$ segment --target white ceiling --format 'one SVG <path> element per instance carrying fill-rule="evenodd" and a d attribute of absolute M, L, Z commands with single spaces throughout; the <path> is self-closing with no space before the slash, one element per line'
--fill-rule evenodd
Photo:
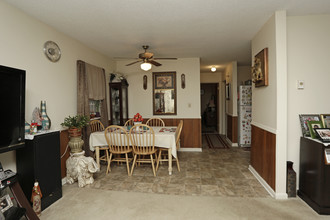
<path fill-rule="evenodd" d="M 156 57 L 175 57 L 179 58 L 194 57 L 201 57 L 201 72 L 208 72 L 212 65 L 220 67 L 228 62 L 237 61 L 239 65 L 250 65 L 251 56 L 250 41 L 266 21 L 278 10 L 286 10 L 289 16 L 316 14 L 330 14 L 330 0 L 93 0 L 4 0 L 9 3 L 47 24 L 110 57 L 137 57 L 139 53 L 143 52 L 142 45 L 150 45 L 149 51 L 154 53 Z"/>

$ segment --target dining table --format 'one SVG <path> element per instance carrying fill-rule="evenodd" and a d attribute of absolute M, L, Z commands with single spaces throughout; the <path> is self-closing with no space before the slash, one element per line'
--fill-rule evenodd
<path fill-rule="evenodd" d="M 154 130 L 155 136 L 155 147 L 167 148 L 168 150 L 168 155 L 172 155 L 175 159 L 177 157 L 176 140 L 176 126 L 167 126 L 165 127 L 150 127 Z M 103 131 L 96 131 L 98 132 L 93 132 L 90 134 L 89 143 L 90 149 L 91 151 L 95 151 L 96 158 L 96 162 L 100 169 L 100 152 L 99 148 L 103 146 L 108 146 L 105 136 L 105 132 Z M 172 158 L 173 157 L 169 156 L 168 171 L 170 176 L 171 174 L 172 176 Z M 129 134 L 129 131 L 128 127 L 125 127 L 128 134 Z"/>

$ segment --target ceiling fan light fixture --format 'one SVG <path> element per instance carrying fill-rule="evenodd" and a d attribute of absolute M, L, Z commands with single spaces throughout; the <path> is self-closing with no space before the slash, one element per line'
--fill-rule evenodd
<path fill-rule="evenodd" d="M 216 67 L 212 66 L 211 69 L 212 72 L 215 72 L 216 71 Z"/>
<path fill-rule="evenodd" d="M 151 69 L 152 67 L 152 65 L 151 64 L 147 62 L 143 62 L 140 66 L 142 70 L 147 71 Z"/>

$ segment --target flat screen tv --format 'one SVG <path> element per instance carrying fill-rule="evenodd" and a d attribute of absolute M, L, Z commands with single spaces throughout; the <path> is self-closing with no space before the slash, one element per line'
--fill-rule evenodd
<path fill-rule="evenodd" d="M 25 146 L 25 88 L 26 72 L 23 70 L 13 68 L 0 65 L 0 103 L 1 101 L 0 110 L 0 153 L 18 149 Z"/>

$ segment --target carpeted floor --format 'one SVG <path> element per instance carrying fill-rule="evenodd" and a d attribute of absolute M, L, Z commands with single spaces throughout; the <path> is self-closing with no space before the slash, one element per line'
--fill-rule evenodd
<path fill-rule="evenodd" d="M 194 220 L 205 219 L 223 219 L 228 220 L 249 219 L 254 220 L 273 219 L 277 220 L 288 219 L 300 220 L 319 219 L 329 219 L 329 216 L 320 216 L 298 197 L 285 200 L 276 200 L 272 198 L 248 170 L 250 152 L 239 148 L 209 148 L 207 143 L 203 143 L 203 152 L 178 152 L 181 164 L 181 172 L 177 171 L 175 162 L 173 166 L 173 175 L 169 176 L 167 170 L 167 164 L 162 164 L 155 178 L 152 173 L 151 165 L 137 167 L 131 177 L 127 176 L 125 165 L 113 164 L 111 174 L 105 175 L 105 165 L 102 165 L 102 170 L 94 175 L 95 183 L 79 189 L 77 182 L 71 185 L 63 185 L 63 197 L 42 212 L 40 220 L 65 220 L 78 219 L 85 220 L 96 219 L 100 220 L 113 219 L 169 219 L 173 220 L 186 219 Z"/>

